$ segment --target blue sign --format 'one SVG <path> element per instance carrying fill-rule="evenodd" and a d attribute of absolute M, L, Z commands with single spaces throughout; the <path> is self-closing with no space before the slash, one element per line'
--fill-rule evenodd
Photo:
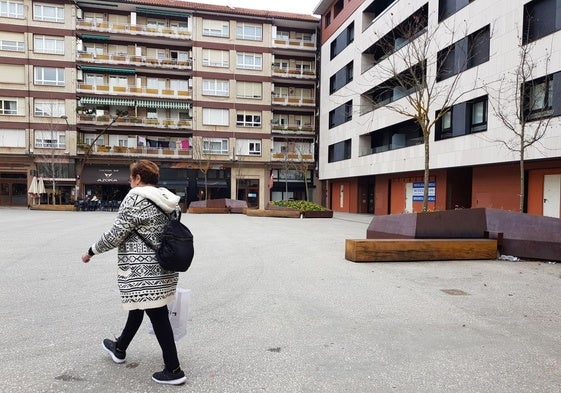
<path fill-rule="evenodd" d="M 424 182 L 413 182 L 413 201 L 416 202 L 423 202 Z M 436 186 L 435 181 L 431 181 L 429 182 L 428 193 L 428 202 L 436 202 L 435 191 Z"/>

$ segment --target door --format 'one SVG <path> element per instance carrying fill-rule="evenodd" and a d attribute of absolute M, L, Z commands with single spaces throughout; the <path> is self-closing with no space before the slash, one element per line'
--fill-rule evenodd
<path fill-rule="evenodd" d="M 545 175 L 544 180 L 543 215 L 546 216 L 560 218 L 561 196 L 561 175 Z"/>
<path fill-rule="evenodd" d="M 404 213 L 412 213 L 413 211 L 413 183 L 406 183 L 405 188 L 405 209 Z"/>

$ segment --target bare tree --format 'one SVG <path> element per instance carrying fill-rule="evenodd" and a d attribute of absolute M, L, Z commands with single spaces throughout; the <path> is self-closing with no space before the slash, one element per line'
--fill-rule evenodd
<path fill-rule="evenodd" d="M 62 169 L 59 164 L 58 166 L 55 158 L 57 149 L 62 147 L 59 141 L 59 133 L 68 130 L 68 122 L 65 126 L 53 120 L 59 118 L 59 115 L 59 109 L 52 103 L 44 105 L 36 106 L 35 111 L 42 112 L 42 115 L 48 117 L 48 129 L 42 132 L 42 147 L 50 147 L 50 155 L 44 154 L 41 161 L 44 163 L 48 162 L 50 165 L 40 165 L 40 176 L 49 176 L 52 180 L 52 189 L 51 187 L 52 196 L 51 203 L 56 206 L 56 177 L 65 177 L 61 174 Z M 66 115 L 61 115 L 60 117 L 66 121 Z"/>
<path fill-rule="evenodd" d="M 474 57 L 485 55 L 476 52 L 478 48 L 471 48 L 467 42 L 477 42 L 479 35 L 486 36 L 488 43 L 489 28 L 467 35 L 467 27 L 463 32 L 462 39 L 455 39 L 460 32 L 458 26 L 448 27 L 445 22 L 429 26 L 428 6 L 424 5 L 403 22 L 396 25 L 390 32 L 379 38 L 375 44 L 365 52 L 370 54 L 372 71 L 371 75 L 386 81 L 362 94 L 361 112 L 367 112 L 382 107 L 413 120 L 421 130 L 424 147 L 424 170 L 423 211 L 427 211 L 430 174 L 430 146 L 431 132 L 435 126 L 460 98 L 476 87 L 459 90 L 458 85 L 464 71 L 474 65 L 470 62 Z"/>
<path fill-rule="evenodd" d="M 304 143 L 306 142 L 300 143 L 297 139 L 288 143 L 293 143 L 294 149 L 293 157 L 285 154 L 285 158 L 286 170 L 290 169 L 294 170 L 301 176 L 304 183 L 305 190 L 305 194 L 306 202 L 310 200 L 309 196 L 308 181 L 308 172 L 313 162 L 308 161 L 304 160 L 307 155 L 311 155 L 311 152 L 304 146 L 308 146 Z"/>
<path fill-rule="evenodd" d="M 193 160 L 197 168 L 204 176 L 205 187 L 204 198 L 205 202 L 208 198 L 208 173 L 211 168 L 212 164 L 210 155 L 208 153 L 207 148 L 205 148 L 205 142 L 210 143 L 210 140 L 202 137 L 193 138 Z"/>
<path fill-rule="evenodd" d="M 510 136 L 505 139 L 498 139 L 493 141 L 500 143 L 507 149 L 517 154 L 519 161 L 520 188 L 519 197 L 519 211 L 524 213 L 525 201 L 525 158 L 527 150 L 538 143 L 545 136 L 553 116 L 552 104 L 553 98 L 552 80 L 547 76 L 541 78 L 537 75 L 546 75 L 551 56 L 551 51 L 547 50 L 535 59 L 535 43 L 524 44 L 522 37 L 518 37 L 518 63 L 512 72 L 508 73 L 500 81 L 486 86 L 490 105 L 494 114 L 509 132 Z"/>
<path fill-rule="evenodd" d="M 100 138 L 107 133 L 107 132 L 118 119 L 126 115 L 126 113 L 118 111 L 115 117 L 112 118 L 110 122 L 106 125 L 86 147 L 84 156 L 82 157 L 81 162 L 78 173 L 76 187 L 77 187 L 76 194 L 77 198 L 82 188 L 82 179 L 83 173 L 86 163 L 87 163 L 95 145 Z"/>

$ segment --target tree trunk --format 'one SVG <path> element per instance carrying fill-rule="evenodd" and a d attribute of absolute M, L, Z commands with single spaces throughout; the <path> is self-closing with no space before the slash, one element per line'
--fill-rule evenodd
<path fill-rule="evenodd" d="M 522 140 L 520 152 L 520 192 L 519 209 L 520 213 L 524 213 L 525 188 L 525 171 L 524 166 L 525 148 Z"/>
<path fill-rule="evenodd" d="M 428 200 L 429 182 L 430 162 L 429 164 L 430 156 L 429 139 L 430 135 L 429 131 L 425 129 L 423 130 L 424 146 L 424 181 L 423 198 L 423 202 L 422 211 L 425 212 L 428 210 Z"/>

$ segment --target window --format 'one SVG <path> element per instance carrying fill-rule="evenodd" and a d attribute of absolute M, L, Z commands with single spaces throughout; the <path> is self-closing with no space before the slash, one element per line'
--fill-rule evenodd
<path fill-rule="evenodd" d="M 221 50 L 203 49 L 203 66 L 217 67 L 228 68 L 229 66 L 229 52 L 227 51 Z"/>
<path fill-rule="evenodd" d="M 204 139 L 203 142 L 203 152 L 209 154 L 228 154 L 228 139 Z"/>
<path fill-rule="evenodd" d="M 237 116 L 236 125 L 240 127 L 261 127 L 261 112 L 256 112 L 238 111 Z"/>
<path fill-rule="evenodd" d="M 203 95 L 222 96 L 229 97 L 229 81 L 219 80 L 213 80 L 203 79 Z"/>
<path fill-rule="evenodd" d="M 439 12 L 438 10 L 439 21 L 442 21 L 450 16 L 454 14 L 475 0 L 439 0 Z"/>
<path fill-rule="evenodd" d="M 63 115 L 65 115 L 65 100 L 57 100 L 37 99 L 37 97 L 34 101 L 34 116 L 47 117 L 54 117 L 58 118 Z"/>
<path fill-rule="evenodd" d="M 3 0 L 5 1 L 0 1 L 0 17 L 16 18 L 20 19 L 24 19 L 24 7 L 23 2 L 19 1 L 7 0 Z"/>
<path fill-rule="evenodd" d="M 349 121 L 352 119 L 352 100 L 351 100 L 329 112 L 329 127 L 330 129 Z"/>
<path fill-rule="evenodd" d="M 344 0 L 337 0 L 335 4 L 334 3 L 333 12 L 334 18 L 343 10 L 344 6 Z"/>
<path fill-rule="evenodd" d="M 248 53 L 237 53 L 237 68 L 241 69 L 262 70 L 262 54 Z"/>
<path fill-rule="evenodd" d="M 525 44 L 543 37 L 561 29 L 561 21 L 558 20 L 561 15 L 558 14 L 561 12 L 561 0 L 534 0 L 524 5 L 523 29 L 524 35 L 523 40 Z"/>
<path fill-rule="evenodd" d="M 437 57 L 437 80 L 441 81 L 466 70 L 487 62 L 489 59 L 490 31 L 489 24 L 487 26 L 471 34 L 467 37 L 458 41 L 450 46 L 438 52 Z"/>
<path fill-rule="evenodd" d="M 22 41 L 4 40 L 0 40 L 0 50 L 11 51 L 24 52 L 24 42 Z"/>
<path fill-rule="evenodd" d="M 222 37 L 228 38 L 230 36 L 229 31 L 229 21 L 212 20 L 204 19 L 203 22 L 203 36 L 207 36 Z"/>
<path fill-rule="evenodd" d="M 453 107 L 445 109 L 447 112 L 438 120 L 435 126 L 435 141 L 466 135 L 487 130 L 488 108 L 488 96 L 482 96 L 466 102 L 457 103 Z"/>
<path fill-rule="evenodd" d="M 328 147 L 328 162 L 330 163 L 345 160 L 351 158 L 351 139 L 349 139 L 344 141 L 333 144 Z"/>
<path fill-rule="evenodd" d="M 65 132 L 44 130 L 35 130 L 35 148 L 57 148 L 62 149 L 66 147 L 66 142 L 65 144 L 66 137 Z"/>
<path fill-rule="evenodd" d="M 0 114 L 3 115 L 15 115 L 18 113 L 17 102 L 16 100 L 0 100 Z"/>
<path fill-rule="evenodd" d="M 58 6 L 43 4 L 34 4 L 33 9 L 34 12 L 33 19 L 38 21 L 55 22 L 60 23 L 64 23 L 64 6 Z"/>
<path fill-rule="evenodd" d="M 65 84 L 64 68 L 39 67 L 35 67 L 35 76 L 34 85 L 45 85 L 64 86 Z"/>
<path fill-rule="evenodd" d="M 184 80 L 170 79 L 169 84 L 171 90 L 184 92 L 189 91 L 189 84 L 188 80 Z"/>
<path fill-rule="evenodd" d="M 344 31 L 339 34 L 335 40 L 331 42 L 330 47 L 330 59 L 332 59 L 344 50 L 348 45 L 354 41 L 354 22 L 352 22 Z"/>
<path fill-rule="evenodd" d="M 451 137 L 452 135 L 452 126 L 453 108 L 447 108 L 445 112 L 436 123 L 435 128 L 435 140 L 439 140 Z M 438 116 L 441 113 L 437 113 Z M 441 112 L 443 111 L 438 111 Z"/>
<path fill-rule="evenodd" d="M 57 54 L 64 55 L 64 37 L 52 37 L 39 35 L 34 37 L 34 53 L 40 53 Z"/>
<path fill-rule="evenodd" d="M 248 145 L 249 149 L 249 155 L 256 155 L 260 156 L 261 154 L 261 141 L 249 141 Z"/>
<path fill-rule="evenodd" d="M 85 78 L 84 79 L 86 84 L 92 85 L 93 86 L 104 85 L 105 81 L 103 75 L 97 74 L 86 74 Z"/>
<path fill-rule="evenodd" d="M 324 27 L 328 27 L 331 23 L 331 13 L 329 10 L 324 16 Z"/>
<path fill-rule="evenodd" d="M 470 133 L 476 132 L 483 131 L 487 130 L 487 111 L 488 103 L 487 96 L 473 101 L 469 103 L 470 121 Z"/>
<path fill-rule="evenodd" d="M 553 75 L 547 75 L 549 76 L 532 81 L 526 83 L 522 88 L 523 89 L 522 93 L 524 101 L 524 114 L 527 120 L 531 120 L 546 117 L 552 114 L 553 104 L 553 87 L 554 85 L 553 80 Z"/>
<path fill-rule="evenodd" d="M 240 23 L 240 21 L 237 25 L 236 39 L 247 40 L 262 41 L 263 32 L 262 31 L 263 28 L 262 25 L 253 24 L 245 23 Z"/>
<path fill-rule="evenodd" d="M 26 131 L 24 130 L 7 129 L 3 128 L 0 132 L 0 146 L 5 147 L 27 147 L 26 136 Z"/>
<path fill-rule="evenodd" d="M 258 99 L 262 99 L 262 84 L 259 82 L 251 82 L 238 81 L 236 84 L 236 98 Z"/>
<path fill-rule="evenodd" d="M 229 126 L 229 111 L 230 110 L 226 109 L 203 108 L 203 125 L 208 125 Z"/>
<path fill-rule="evenodd" d="M 146 87 L 150 89 L 155 89 L 159 90 L 166 89 L 166 81 L 165 79 L 153 78 L 147 78 L 146 81 Z"/>
<path fill-rule="evenodd" d="M 350 82 L 353 78 L 353 62 L 350 62 L 344 67 L 336 73 L 330 78 L 330 94 L 332 94 Z"/>
<path fill-rule="evenodd" d="M 287 31 L 285 31 L 277 30 L 276 37 L 277 41 L 278 40 L 288 41 L 290 38 L 290 33 Z"/>

